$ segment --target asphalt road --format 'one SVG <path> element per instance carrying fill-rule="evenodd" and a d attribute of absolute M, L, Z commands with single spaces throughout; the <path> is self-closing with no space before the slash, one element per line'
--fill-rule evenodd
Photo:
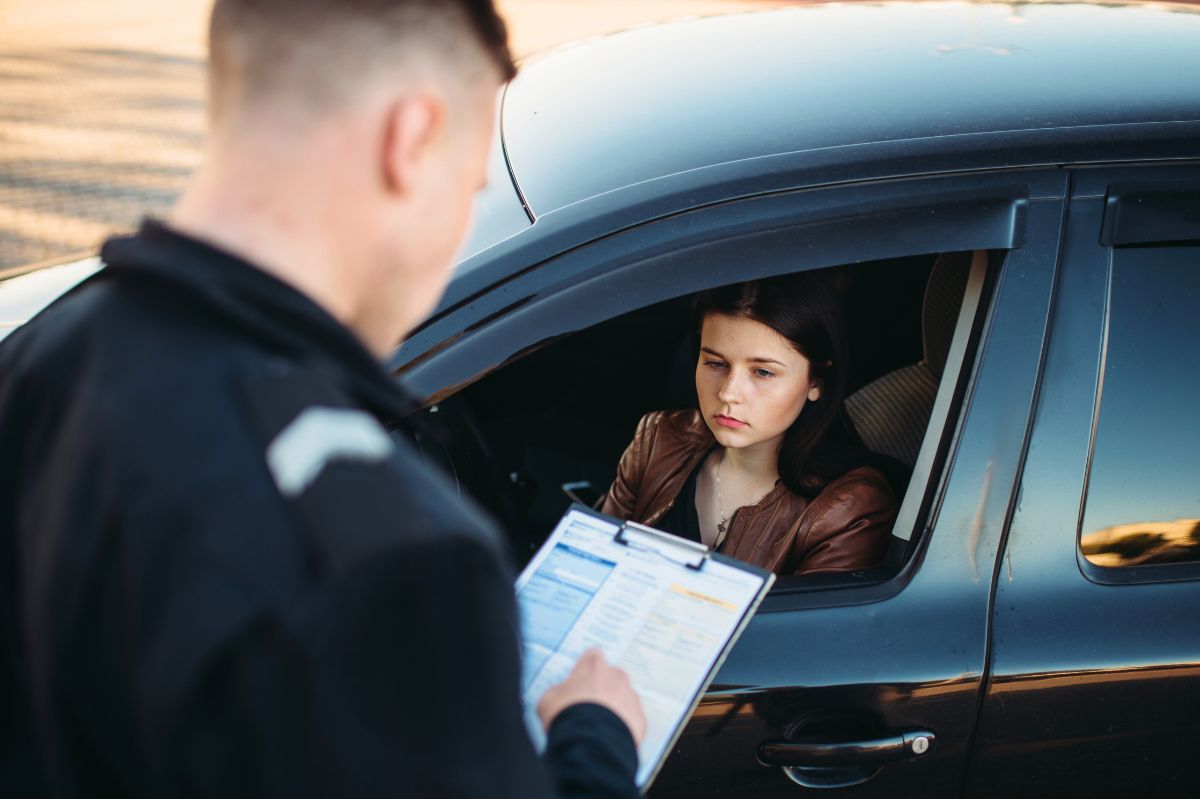
<path fill-rule="evenodd" d="M 203 44 L 205 21 L 212 0 L 0 0 L 0 269 L 92 251 L 107 234 L 132 228 L 143 214 L 165 214 L 199 160 L 204 147 Z M 572 41 L 657 20 L 778 6 L 778 0 L 497 0 L 508 22 L 515 54 L 526 56 Z"/>

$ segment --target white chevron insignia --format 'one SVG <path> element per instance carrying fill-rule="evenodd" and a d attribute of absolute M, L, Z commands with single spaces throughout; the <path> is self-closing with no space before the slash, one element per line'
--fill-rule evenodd
<path fill-rule="evenodd" d="M 375 418 L 364 411 L 344 408 L 310 407 L 301 413 L 274 438 L 267 450 L 267 462 L 279 489 L 286 497 L 295 497 L 307 489 L 330 462 L 338 460 L 377 462 L 385 460 L 392 454 L 394 446 L 387 433 Z"/>

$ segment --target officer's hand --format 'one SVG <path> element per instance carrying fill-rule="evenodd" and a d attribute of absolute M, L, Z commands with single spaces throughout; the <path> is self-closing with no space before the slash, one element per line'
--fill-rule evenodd
<path fill-rule="evenodd" d="M 555 717 L 563 710 L 572 705 L 587 702 L 602 705 L 616 714 L 628 727 L 636 743 L 639 747 L 646 731 L 646 720 L 639 698 L 630 683 L 627 673 L 622 669 L 609 664 L 598 648 L 587 650 L 564 681 L 548 689 L 538 703 L 537 711 L 544 728 L 548 730 Z"/>

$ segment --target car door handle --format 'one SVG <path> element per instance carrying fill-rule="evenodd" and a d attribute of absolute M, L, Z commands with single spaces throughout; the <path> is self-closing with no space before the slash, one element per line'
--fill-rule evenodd
<path fill-rule="evenodd" d="M 781 739 L 765 741 L 759 745 L 757 753 L 759 761 L 768 766 L 796 767 L 821 767 L 862 766 L 882 763 L 925 754 L 933 748 L 936 738 L 931 730 L 915 730 L 888 736 L 864 740 L 837 742 L 794 742 Z"/>

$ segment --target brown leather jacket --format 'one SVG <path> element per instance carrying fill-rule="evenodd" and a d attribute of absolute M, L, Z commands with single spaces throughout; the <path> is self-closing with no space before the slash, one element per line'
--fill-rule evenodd
<path fill-rule="evenodd" d="M 721 550 L 724 554 L 769 569 L 778 574 L 804 574 L 868 569 L 883 562 L 898 506 L 888 482 L 878 470 L 865 466 L 850 471 L 828 483 L 812 501 L 792 493 L 780 482 L 755 505 L 742 507 L 734 513 Z M 650 413 L 640 420 L 634 438 L 620 460 L 617 476 L 600 509 L 606 514 L 651 526 L 671 508 L 691 473 L 716 443 L 698 410 Z"/>

